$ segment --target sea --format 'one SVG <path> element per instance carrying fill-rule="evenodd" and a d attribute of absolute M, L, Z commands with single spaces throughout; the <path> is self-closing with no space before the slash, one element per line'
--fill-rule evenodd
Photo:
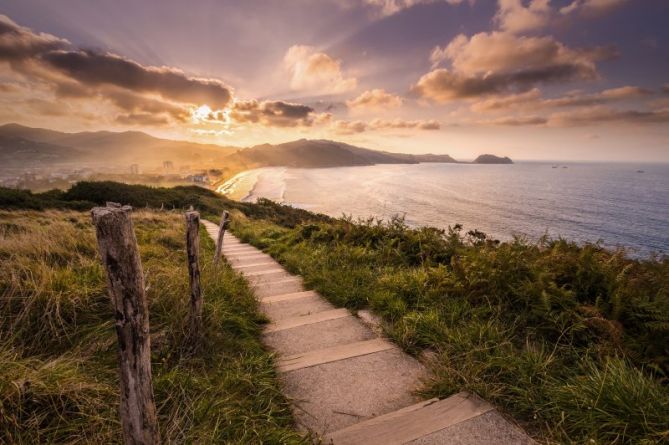
<path fill-rule="evenodd" d="M 409 226 L 431 226 L 441 228 L 461 224 L 466 231 L 477 229 L 497 239 L 508 240 L 518 235 L 534 242 L 544 235 L 579 242 L 601 242 L 606 248 L 624 247 L 630 256 L 647 257 L 652 254 L 669 255 L 669 164 L 517 162 L 511 165 L 488 165 L 432 163 L 310 169 L 274 167 L 251 170 L 237 175 L 220 188 L 221 192 L 244 201 L 254 201 L 261 197 L 297 207 L 338 217 L 344 215 L 360 218 L 372 217 L 386 219 L 396 215 L 403 216 Z"/>

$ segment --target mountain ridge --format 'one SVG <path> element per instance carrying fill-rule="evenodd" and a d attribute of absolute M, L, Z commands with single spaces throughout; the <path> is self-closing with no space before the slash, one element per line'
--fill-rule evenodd
<path fill-rule="evenodd" d="M 223 165 L 228 172 L 261 167 L 279 166 L 303 168 L 315 168 L 374 165 L 379 164 L 459 163 L 448 154 L 411 154 L 369 149 L 337 141 L 322 139 L 301 139 L 278 144 L 262 144 L 249 147 L 226 146 L 157 138 L 141 131 L 114 132 L 110 131 L 92 131 L 69 133 L 49 129 L 29 127 L 14 123 L 0 125 L 0 159 L 15 159 L 14 164 L 35 162 L 40 165 L 62 162 L 114 163 L 119 166 L 132 163 L 158 165 L 167 160 L 190 165 Z M 62 156 L 57 156 L 60 149 Z"/>

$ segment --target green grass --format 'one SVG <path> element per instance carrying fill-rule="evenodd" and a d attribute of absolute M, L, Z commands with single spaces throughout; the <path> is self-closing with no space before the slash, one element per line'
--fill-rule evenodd
<path fill-rule="evenodd" d="M 120 443 L 121 439 L 118 411 L 119 395 L 112 305 L 106 293 L 104 272 L 97 256 L 94 233 L 89 214 L 72 211 L 0 211 L 0 443 Z M 289 408 L 279 390 L 271 356 L 259 342 L 260 329 L 265 320 L 257 311 L 255 300 L 244 281 L 225 265 L 215 269 L 211 264 L 213 243 L 203 231 L 201 235 L 202 255 L 202 284 L 205 303 L 203 341 L 194 353 L 186 345 L 189 295 L 185 249 L 185 226 L 182 213 L 135 211 L 133 217 L 148 288 L 152 347 L 153 382 L 162 440 L 167 443 L 300 443 L 306 440 L 295 432 Z"/>
<path fill-rule="evenodd" d="M 286 227 L 293 227 L 299 223 L 329 221 L 329 217 L 290 207 L 280 205 L 268 200 L 262 200 L 260 205 L 239 202 L 227 199 L 211 190 L 196 186 L 156 187 L 107 181 L 92 182 L 85 181 L 74 184 L 67 192 L 56 189 L 40 193 L 34 193 L 28 190 L 22 190 L 0 187 L 0 210 L 40 210 L 53 209 L 82 210 L 86 211 L 97 205 L 103 205 L 109 201 L 130 205 L 137 209 L 145 208 L 171 210 L 184 210 L 192 206 L 203 214 L 218 220 L 223 210 L 238 210 L 249 217 L 269 220 Z"/>
<path fill-rule="evenodd" d="M 232 230 L 243 239 L 265 249 L 292 271 L 305 277 L 305 283 L 339 305 L 353 309 L 370 308 L 383 317 L 386 333 L 406 350 L 424 358 L 436 377 L 423 388 L 424 397 L 445 397 L 464 389 L 485 397 L 522 424 L 538 440 L 548 443 L 665 443 L 669 439 L 669 258 L 652 258 L 644 261 L 629 259 L 623 251 L 608 251 L 596 245 L 581 246 L 562 240 L 541 240 L 536 244 L 519 239 L 501 244 L 478 232 L 462 233 L 458 226 L 446 231 L 428 228 L 410 229 L 397 219 L 387 222 L 342 220 L 300 224 L 291 228 L 235 213 Z"/>
<path fill-rule="evenodd" d="M 383 317 L 385 332 L 407 351 L 424 359 L 435 375 L 423 388 L 424 397 L 445 397 L 464 389 L 478 393 L 521 423 L 536 438 L 543 443 L 669 443 L 669 259 L 660 256 L 641 261 L 628 258 L 624 251 L 608 251 L 595 244 L 579 245 L 563 240 L 495 242 L 479 232 L 462 233 L 458 225 L 446 231 L 430 228 L 410 229 L 397 219 L 384 223 L 335 219 L 265 201 L 255 204 L 231 202 L 199 187 L 156 188 L 105 182 L 77 184 L 67 192 L 53 191 L 39 194 L 0 188 L 0 209 L 86 209 L 109 200 L 148 208 L 185 209 L 191 204 L 215 222 L 223 209 L 233 210 L 233 232 L 267 251 L 334 303 L 354 309 L 370 308 Z M 0 212 L 0 420 L 0 442 L 117 442 L 119 434 L 113 331 L 108 298 L 104 294 L 104 276 L 95 255 L 95 244 L 88 216 L 79 212 Z M 163 437 L 172 442 L 282 443 L 301 440 L 292 432 L 289 412 L 277 389 L 270 358 L 257 341 L 260 318 L 248 289 L 229 269 L 214 271 L 203 260 L 206 320 L 205 346 L 194 356 L 183 355 L 187 294 L 182 218 L 167 212 L 138 212 L 135 216 L 143 263 L 148 275 L 154 360 L 154 383 Z M 205 255 L 210 257 L 212 245 L 203 234 Z"/>

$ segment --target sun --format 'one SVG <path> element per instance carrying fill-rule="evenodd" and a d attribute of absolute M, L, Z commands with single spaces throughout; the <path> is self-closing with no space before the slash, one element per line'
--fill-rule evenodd
<path fill-rule="evenodd" d="M 212 112 L 212 110 L 208 105 L 204 104 L 199 107 L 192 110 L 191 114 L 191 118 L 194 122 L 198 123 L 199 122 L 206 121 L 209 117 Z"/>

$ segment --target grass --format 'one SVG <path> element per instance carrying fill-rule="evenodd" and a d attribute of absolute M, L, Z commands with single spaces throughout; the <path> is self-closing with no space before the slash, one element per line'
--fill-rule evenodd
<path fill-rule="evenodd" d="M 382 317 L 387 335 L 429 365 L 435 377 L 422 389 L 425 397 L 445 397 L 464 389 L 481 395 L 515 419 L 542 443 L 644 444 L 669 443 L 669 259 L 661 256 L 638 261 L 595 244 L 579 245 L 563 240 L 498 242 L 477 231 L 463 233 L 459 225 L 444 231 L 432 228 L 409 229 L 400 218 L 385 222 L 335 219 L 265 201 L 254 204 L 231 202 L 199 187 L 155 188 L 109 182 L 77 184 L 67 192 L 51 191 L 40 194 L 0 188 L 0 209 L 86 209 L 109 200 L 144 208 L 186 209 L 190 204 L 215 221 L 223 209 L 233 210 L 233 232 L 267 251 L 335 304 L 353 309 L 370 308 Z M 48 210 L 41 212 L 0 212 L 0 442 L 118 442 L 119 434 L 113 331 L 108 298 L 104 294 L 104 276 L 95 255 L 93 234 L 87 214 Z M 205 254 L 203 276 L 206 303 L 205 344 L 194 356 L 183 354 L 187 292 L 182 218 L 169 212 L 137 212 L 134 219 L 149 284 L 155 390 L 163 439 L 174 442 L 288 443 L 303 440 L 292 432 L 289 411 L 278 391 L 270 357 L 257 340 L 262 319 L 246 286 L 227 268 L 215 271 L 208 267 L 212 244 L 202 235 Z"/>
<path fill-rule="evenodd" d="M 282 226 L 291 227 L 304 222 L 319 222 L 332 220 L 329 217 L 294 208 L 279 205 L 268 200 L 263 200 L 260 205 L 232 201 L 211 190 L 196 186 L 180 186 L 171 188 L 119 183 L 111 181 L 103 181 L 97 182 L 85 181 L 76 183 L 67 192 L 56 189 L 40 193 L 34 193 L 28 190 L 22 190 L 0 187 L 0 209 L 11 210 L 40 210 L 53 209 L 86 211 L 97 205 L 103 205 L 109 201 L 130 205 L 137 209 L 143 208 L 175 210 L 183 210 L 193 206 L 203 214 L 218 220 L 223 210 L 238 210 L 247 216 L 253 218 L 268 219 Z"/>
<path fill-rule="evenodd" d="M 372 220 L 355 222 L 347 219 L 303 223 L 290 227 L 236 213 L 232 230 L 244 240 L 268 251 L 291 271 L 302 275 L 307 283 L 336 304 L 354 309 L 370 308 L 383 317 L 385 332 L 407 351 L 423 358 L 435 376 L 423 390 L 425 397 L 445 397 L 464 389 L 482 395 L 521 423 L 536 438 L 543 443 L 667 443 L 669 435 L 669 259 L 656 257 L 645 260 L 630 260 L 623 251 L 609 251 L 592 244 L 582 246 L 562 240 L 543 239 L 535 244 L 522 239 L 500 243 L 476 231 L 463 234 L 458 225 L 446 231 L 429 228 L 411 229 L 398 218 L 384 223 Z"/>
<path fill-rule="evenodd" d="M 45 211 L 0 211 L 0 443 L 121 443 L 118 409 L 119 400 L 115 336 L 111 303 L 105 292 L 105 274 L 97 256 L 94 233 L 88 213 L 49 210 Z M 279 391 L 272 358 L 259 341 L 260 328 L 266 320 L 257 311 L 255 300 L 243 280 L 224 264 L 216 270 L 211 264 L 213 243 L 202 231 L 202 286 L 205 299 L 203 340 L 195 353 L 185 346 L 187 330 L 188 292 L 183 215 L 177 212 L 135 211 L 133 217 L 148 288 L 152 346 L 153 382 L 162 439 L 167 443 L 301 443 L 306 440 L 294 431 L 289 407 Z"/>

